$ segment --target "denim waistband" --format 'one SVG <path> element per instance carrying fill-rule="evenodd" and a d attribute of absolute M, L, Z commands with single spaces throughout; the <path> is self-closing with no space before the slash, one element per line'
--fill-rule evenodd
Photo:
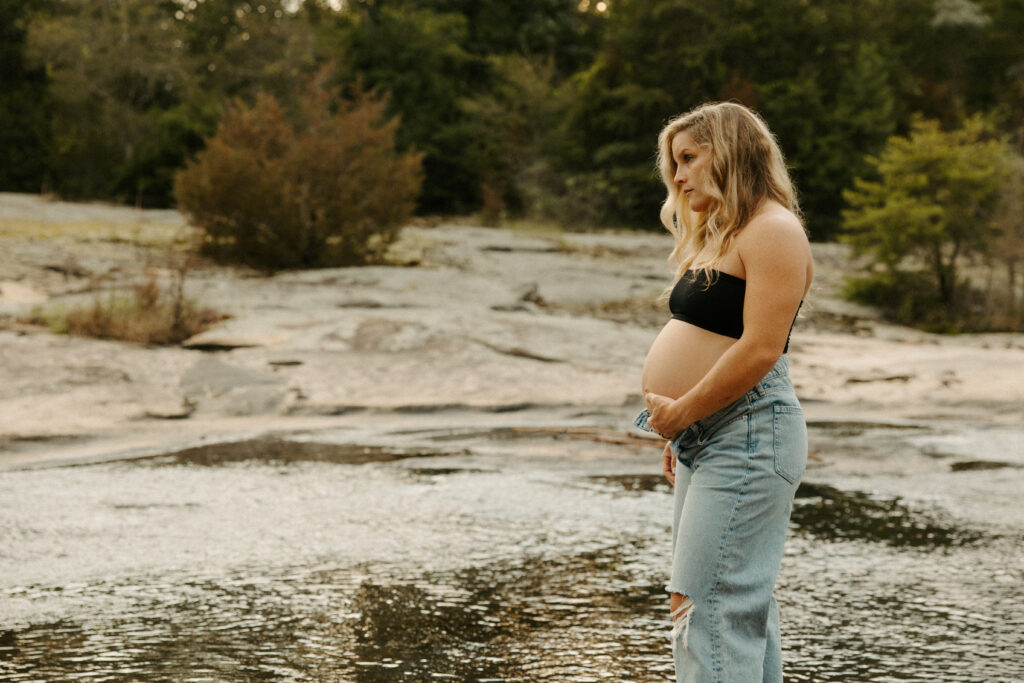
<path fill-rule="evenodd" d="M 684 436 L 690 435 L 699 441 L 702 435 L 723 420 L 738 412 L 740 408 L 744 408 L 757 399 L 764 396 L 780 385 L 789 385 L 790 381 L 788 375 L 789 364 L 787 355 L 783 354 L 768 373 L 766 373 L 758 383 L 742 396 L 726 406 L 711 414 L 693 423 L 677 437 L 674 441 L 682 441 Z M 635 426 L 645 431 L 654 432 L 647 422 L 649 411 L 645 408 L 634 421 Z"/>

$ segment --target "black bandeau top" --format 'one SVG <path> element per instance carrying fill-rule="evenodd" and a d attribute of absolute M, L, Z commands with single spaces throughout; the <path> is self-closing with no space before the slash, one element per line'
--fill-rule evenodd
<path fill-rule="evenodd" d="M 711 271 L 711 278 L 702 270 L 687 270 L 672 289 L 669 300 L 669 307 L 673 318 L 724 336 L 739 339 L 743 332 L 743 312 L 746 283 L 745 279 L 719 271 Z M 782 353 L 788 352 L 789 337 Z"/>

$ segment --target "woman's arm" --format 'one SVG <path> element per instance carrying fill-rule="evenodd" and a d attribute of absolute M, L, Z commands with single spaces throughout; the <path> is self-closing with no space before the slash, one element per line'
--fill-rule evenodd
<path fill-rule="evenodd" d="M 782 353 L 793 321 L 808 285 L 810 250 L 806 235 L 798 220 L 789 213 L 775 212 L 754 219 L 737 237 L 737 250 L 744 265 L 746 284 L 743 314 L 744 331 L 742 335 L 717 361 L 703 378 L 689 391 L 677 399 L 649 393 L 644 398 L 651 415 L 647 421 L 657 432 L 667 437 L 675 436 L 691 424 L 726 406 L 746 393 L 771 369 Z"/>

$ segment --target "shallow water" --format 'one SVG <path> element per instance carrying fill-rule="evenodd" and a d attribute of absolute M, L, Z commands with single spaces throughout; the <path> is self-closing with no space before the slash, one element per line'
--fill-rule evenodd
<path fill-rule="evenodd" d="M 664 592 L 671 497 L 657 473 L 657 449 L 608 430 L 516 430 L 506 427 L 407 431 L 391 445 L 331 443 L 342 436 L 323 433 L 204 447 L 136 461 L 0 471 L 0 680 L 346 681 L 671 681 Z M 1024 681 L 1024 522 L 1020 515 L 1024 473 L 1019 428 L 961 424 L 879 425 L 824 423 L 812 427 L 813 461 L 798 494 L 778 589 L 787 681 Z M 1005 463 L 1000 469 L 952 467 L 974 459 Z M 987 444 L 984 459 L 959 446 Z"/>

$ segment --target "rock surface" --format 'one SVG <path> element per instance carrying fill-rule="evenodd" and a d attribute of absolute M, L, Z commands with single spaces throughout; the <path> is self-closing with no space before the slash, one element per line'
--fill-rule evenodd
<path fill-rule="evenodd" d="M 670 237 L 656 233 L 548 233 L 451 225 L 407 228 L 391 253 L 394 262 L 419 264 L 286 272 L 271 276 L 200 263 L 188 273 L 187 293 L 232 318 L 177 348 L 147 348 L 134 344 L 58 336 L 11 322 L 44 300 L 59 305 L 91 300 L 96 291 L 132 285 L 181 239 L 184 222 L 176 213 L 51 202 L 35 197 L 0 194 L 0 316 L 7 315 L 8 326 L 0 335 L 0 467 L 59 458 L 101 457 L 182 447 L 197 441 L 300 429 L 399 425 L 417 414 L 467 427 L 497 412 L 522 410 L 524 420 L 577 421 L 590 412 L 626 431 L 640 406 L 639 375 L 645 352 L 667 315 L 654 301 L 669 279 Z M 855 268 L 840 245 L 814 245 L 819 277 L 793 333 L 792 374 L 811 418 L 897 419 L 946 414 L 1007 421 L 1020 420 L 1024 396 L 1024 343 L 1020 335 L 934 336 L 881 323 L 870 311 L 835 298 L 843 273 Z M 54 263 L 70 264 L 60 273 L 48 267 Z M 147 239 L 126 240 L 124 230 Z"/>

